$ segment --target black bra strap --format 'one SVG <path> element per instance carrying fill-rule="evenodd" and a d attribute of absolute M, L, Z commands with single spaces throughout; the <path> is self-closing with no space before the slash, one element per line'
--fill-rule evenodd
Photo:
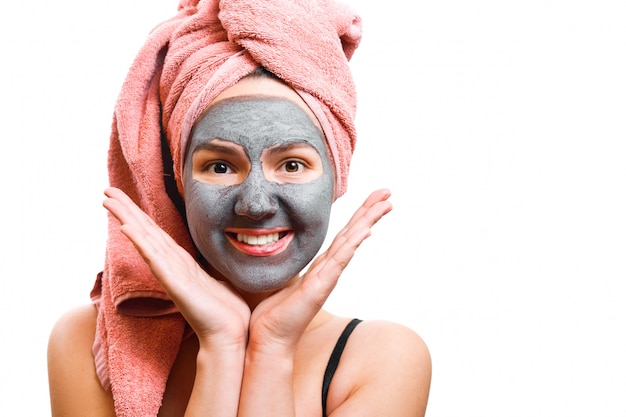
<path fill-rule="evenodd" d="M 337 368 L 342 354 L 350 335 L 354 329 L 362 320 L 356 318 L 350 321 L 340 336 L 333 350 L 325 371 L 322 389 L 322 405 L 323 417 L 327 417 L 326 411 L 326 407 L 328 391 L 333 377 Z"/>

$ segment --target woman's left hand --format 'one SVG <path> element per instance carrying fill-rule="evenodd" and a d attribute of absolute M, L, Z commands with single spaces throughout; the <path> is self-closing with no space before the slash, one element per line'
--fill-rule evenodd
<path fill-rule="evenodd" d="M 387 200 L 391 195 L 388 189 L 381 189 L 372 193 L 354 214 L 348 223 L 337 235 L 327 250 L 315 259 L 306 273 L 290 285 L 278 291 L 260 303 L 253 311 L 250 322 L 248 351 L 253 350 L 271 355 L 282 352 L 293 352 L 299 339 L 315 316 L 320 310 L 335 286 L 341 274 L 352 258 L 356 250 L 365 239 L 370 236 L 372 226 L 393 208 Z"/>

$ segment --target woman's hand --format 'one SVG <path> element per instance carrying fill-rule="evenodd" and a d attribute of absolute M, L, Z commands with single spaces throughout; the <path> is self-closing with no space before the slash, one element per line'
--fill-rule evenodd
<path fill-rule="evenodd" d="M 293 352 L 299 339 L 311 321 L 320 310 L 336 284 L 341 274 L 352 258 L 356 250 L 365 239 L 370 236 L 372 226 L 393 208 L 387 200 L 391 195 L 388 189 L 381 189 L 372 193 L 354 214 L 348 223 L 337 235 L 327 250 L 315 259 L 305 275 L 289 286 L 277 292 L 261 302 L 254 310 L 250 322 L 250 335 L 248 351 L 254 350 L 271 356 L 278 352 L 273 349 Z"/>
<path fill-rule="evenodd" d="M 269 415 L 278 416 L 293 416 L 296 412 L 294 385 L 294 357 L 297 345 L 306 329 L 319 311 L 336 284 L 342 272 L 348 264 L 358 247 L 370 234 L 371 227 L 383 216 L 391 210 L 391 204 L 386 201 L 390 195 L 389 190 L 378 190 L 370 195 L 344 228 L 337 235 L 327 250 L 315 259 L 304 276 L 296 278 L 286 287 L 269 296 L 259 303 L 253 311 L 250 323 L 249 337 L 238 412 L 239 416 Z"/>
<path fill-rule="evenodd" d="M 108 198 L 103 202 L 104 207 L 121 222 L 121 232 L 130 239 L 146 262 L 154 275 L 166 291 L 197 335 L 201 347 L 206 346 L 212 349 L 220 348 L 245 347 L 247 339 L 250 316 L 250 309 L 238 293 L 228 284 L 211 278 L 189 253 L 180 246 L 145 213 L 122 191 L 116 188 L 109 188 L 104 192 Z"/>

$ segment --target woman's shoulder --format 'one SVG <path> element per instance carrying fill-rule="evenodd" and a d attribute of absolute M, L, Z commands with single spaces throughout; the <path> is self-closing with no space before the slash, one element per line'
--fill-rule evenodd
<path fill-rule="evenodd" d="M 86 304 L 74 308 L 66 312 L 57 320 L 50 333 L 48 344 L 48 360 L 62 360 L 67 357 L 70 358 L 86 350 L 89 353 L 93 344 L 96 330 L 97 311 L 95 306 L 91 304 Z"/>
<path fill-rule="evenodd" d="M 359 325 L 360 331 L 359 337 L 362 341 L 366 341 L 368 345 L 375 349 L 392 350 L 397 353 L 401 353 L 404 351 L 409 351 L 414 354 L 418 351 L 423 354 L 428 354 L 428 350 L 426 344 L 419 334 L 409 327 L 405 325 L 395 322 L 383 320 L 365 320 Z"/>
<path fill-rule="evenodd" d="M 112 399 L 109 393 L 103 389 L 96 374 L 92 350 L 95 335 L 97 311 L 93 305 L 89 304 L 69 310 L 59 318 L 51 331 L 48 344 L 48 370 L 52 415 L 75 416 L 85 415 L 85 410 L 90 410 L 90 416 L 112 416 Z"/>
<path fill-rule="evenodd" d="M 366 360 L 369 365 L 381 370 L 386 369 L 402 370 L 406 372 L 413 372 L 422 376 L 430 378 L 430 372 L 431 360 L 428 348 L 423 339 L 412 329 L 400 323 L 381 320 L 364 320 L 354 331 L 353 351 L 347 352 L 355 355 L 356 360 Z"/>
<path fill-rule="evenodd" d="M 342 330 L 347 330 L 352 326 L 352 331 L 349 336 L 345 348 L 346 356 L 355 358 L 355 360 L 366 359 L 370 363 L 374 364 L 381 361 L 389 366 L 392 361 L 404 363 L 411 362 L 424 366 L 430 366 L 431 360 L 429 350 L 425 342 L 418 333 L 406 325 L 396 322 L 384 320 L 358 320 L 359 324 L 353 327 L 350 323 L 357 320 L 331 315 L 328 321 L 330 329 L 334 328 L 333 334 L 337 334 Z"/>
<path fill-rule="evenodd" d="M 380 410 L 370 409 L 371 415 L 375 415 L 378 411 L 383 414 L 390 414 L 399 416 L 424 414 L 430 388 L 431 374 L 431 359 L 428 347 L 422 338 L 412 329 L 399 323 L 380 320 L 364 320 L 355 328 L 346 345 L 336 377 L 338 387 L 344 387 L 345 392 L 335 391 L 335 401 L 329 400 L 329 404 L 334 403 L 338 407 L 349 407 L 351 402 L 345 400 L 349 397 L 356 403 L 369 404 L 372 408 L 380 407 Z M 351 413 L 347 408 L 346 415 Z"/>
<path fill-rule="evenodd" d="M 61 341 L 68 336 L 77 337 L 85 336 L 85 333 L 90 333 L 95 334 L 97 311 L 96 307 L 92 304 L 85 304 L 73 308 L 62 314 L 56 322 L 51 332 L 51 341 Z"/>
<path fill-rule="evenodd" d="M 64 362 L 73 358 L 82 358 L 87 354 L 91 355 L 91 350 L 94 340 L 96 325 L 97 311 L 94 305 L 86 304 L 72 309 L 66 312 L 57 320 L 50 333 L 48 344 L 48 357 L 49 367 L 58 364 L 66 365 Z"/>

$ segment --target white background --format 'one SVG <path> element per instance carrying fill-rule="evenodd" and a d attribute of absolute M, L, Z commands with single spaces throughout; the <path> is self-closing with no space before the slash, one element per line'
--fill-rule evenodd
<path fill-rule="evenodd" d="M 337 314 L 397 321 L 412 327 L 426 340 L 433 357 L 433 377 L 428 417 L 626 416 L 626 257 L 626 3 L 621 0 L 465 0 L 353 0 L 364 20 L 364 39 L 352 62 L 360 98 L 358 121 L 360 136 L 348 194 L 337 202 L 332 230 L 336 230 L 373 188 L 390 187 L 395 208 L 359 251 L 327 304 Z M 111 111 L 126 71 L 149 29 L 175 12 L 176 0 L 43 1 L 4 2 L 0 9 L 2 134 L 1 188 L 0 335 L 0 416 L 49 416 L 46 368 L 46 342 L 51 327 L 60 314 L 74 305 L 85 303 L 104 254 L 106 218 L 101 205 Z"/>

